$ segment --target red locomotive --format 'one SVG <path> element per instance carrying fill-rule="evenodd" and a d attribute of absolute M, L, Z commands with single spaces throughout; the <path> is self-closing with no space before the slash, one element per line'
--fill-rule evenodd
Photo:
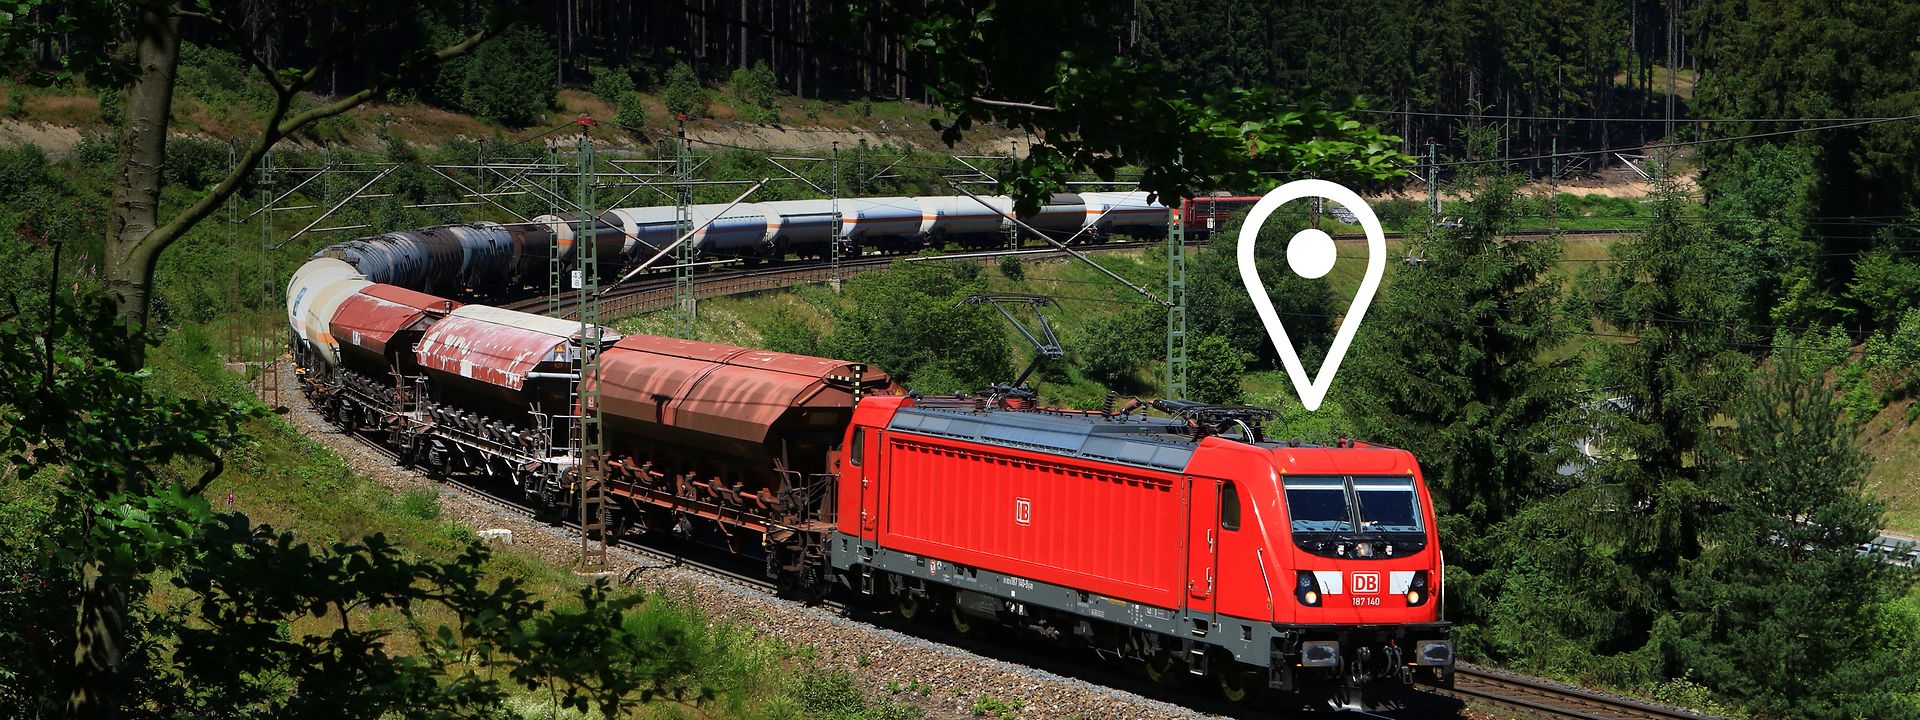
<path fill-rule="evenodd" d="M 888 601 L 905 618 L 937 617 L 964 631 L 988 622 L 1017 627 L 1140 664 L 1152 678 L 1209 675 L 1232 700 L 1262 689 L 1334 692 L 1342 705 L 1380 707 L 1406 682 L 1451 683 L 1453 664 L 1449 625 L 1442 620 L 1442 562 L 1431 502 L 1411 453 L 1362 443 L 1313 446 L 1268 442 L 1258 432 L 1263 410 L 1172 401 L 1152 403 L 1162 413 L 1043 410 L 989 399 L 906 396 L 884 373 L 861 364 L 659 337 L 605 335 L 599 378 L 579 378 L 581 340 L 576 323 L 450 301 L 362 280 L 327 265 L 297 274 L 288 296 L 304 387 L 317 406 L 353 430 L 376 431 L 410 460 L 436 471 L 491 476 L 554 508 L 576 503 L 567 384 L 577 382 L 602 414 L 610 529 L 696 536 L 758 560 L 790 591 L 818 594 L 832 588 Z"/>

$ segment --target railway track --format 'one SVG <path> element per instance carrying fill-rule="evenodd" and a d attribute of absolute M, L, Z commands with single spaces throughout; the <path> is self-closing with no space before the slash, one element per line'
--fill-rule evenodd
<path fill-rule="evenodd" d="M 1709 716 L 1542 679 L 1463 664 L 1457 670 L 1454 689 L 1421 688 L 1437 700 L 1443 698 L 1489 706 L 1517 716 L 1582 720 L 1710 720 Z M 818 262 L 706 272 L 698 276 L 695 287 L 699 298 L 717 297 L 830 280 L 836 271 L 829 264 Z M 771 580 L 705 560 L 699 550 L 661 548 L 620 537 L 614 545 L 630 553 L 764 592 L 771 598 L 779 595 Z M 1031 650 L 988 645 L 963 638 L 938 637 L 939 641 L 1090 681 L 1142 692 L 1122 671 L 1087 668 L 1083 663 L 1059 667 Z M 655 276 L 617 289 L 603 298 L 602 312 L 609 318 L 666 308 L 673 302 L 674 280 Z M 436 481 L 467 499 L 533 519 L 540 515 L 533 507 L 506 498 L 458 478 L 439 477 Z M 1246 709 L 1188 697 L 1175 697 L 1175 701 L 1200 710 L 1242 717 L 1269 717 L 1275 712 L 1290 714 L 1292 709 Z M 545 295 L 502 304 L 505 308 L 540 313 L 556 308 L 561 318 L 574 315 L 573 296 L 567 292 L 562 303 L 551 303 Z M 841 262 L 842 276 L 886 267 L 901 256 L 870 256 Z M 968 257 L 1024 256 L 1039 257 L 1065 256 L 1061 250 L 1047 248 L 964 253 Z M 1431 717 L 1435 707 L 1417 701 L 1408 711 L 1354 713 L 1374 717 Z M 1080 251 L 1097 253 L 1140 249 L 1160 244 L 1150 241 L 1075 248 Z M 373 438 L 353 432 L 361 444 L 399 463 L 399 454 Z M 831 598 L 823 604 L 845 614 L 861 611 Z M 1617 235 L 1621 230 L 1566 231 L 1567 235 Z M 1167 700 L 1167 688 L 1150 688 L 1141 693 Z M 578 536 L 579 523 L 567 519 L 561 524 Z M 1546 235 L 1545 231 L 1513 234 L 1521 237 Z"/>
<path fill-rule="evenodd" d="M 1450 690 L 1436 690 L 1432 692 L 1490 705 L 1525 717 L 1568 718 L 1580 720 L 1710 720 L 1714 717 L 1687 710 L 1599 692 L 1559 682 L 1510 673 L 1463 663 L 1457 666 L 1455 687 Z"/>
<path fill-rule="evenodd" d="M 833 280 L 836 271 L 828 261 L 787 263 L 755 268 L 730 268 L 696 273 L 694 289 L 697 300 Z M 655 274 L 613 289 L 601 298 L 602 317 L 614 318 L 666 309 L 673 303 L 674 280 L 665 274 Z M 555 309 L 559 317 L 574 318 L 577 299 L 573 293 L 560 293 L 557 303 L 545 295 L 499 303 L 501 308 L 542 314 Z M 869 255 L 841 261 L 840 273 L 843 277 L 884 268 L 897 260 L 940 260 L 950 256 Z M 985 258 L 1009 256 L 1051 258 L 1066 256 L 1066 252 L 1052 248 L 956 252 L 951 257 Z M 1143 249 L 1159 245 L 1161 241 L 1133 241 L 1076 247 L 1075 251 L 1092 254 Z M 1595 237 L 1620 235 L 1633 229 L 1559 230 L 1563 237 Z M 1549 236 L 1552 232 L 1543 230 L 1509 232 L 1508 237 L 1533 238 Z M 1345 234 L 1333 236 L 1336 241 L 1362 241 L 1365 236 Z M 1387 239 L 1406 239 L 1408 233 L 1386 233 Z M 1204 240 L 1187 243 L 1193 246 L 1205 245 Z"/>
<path fill-rule="evenodd" d="M 696 300 L 833 280 L 836 271 L 829 262 L 790 262 L 764 267 L 716 270 L 696 274 L 694 287 Z M 610 318 L 650 312 L 670 307 L 674 298 L 674 279 L 657 274 L 613 289 L 601 298 L 601 314 Z M 553 309 L 558 317 L 573 318 L 578 301 L 573 292 L 561 293 L 557 303 L 549 302 L 554 298 L 545 295 L 499 304 L 504 309 L 545 314 Z M 842 277 L 886 268 L 895 261 L 921 259 L 938 260 L 948 256 L 871 255 L 844 260 L 839 264 Z M 955 257 L 981 258 L 1011 256 L 1041 258 L 1063 257 L 1065 251 L 1049 248 L 955 253 Z M 1099 253 L 1142 249 L 1160 244 L 1157 240 L 1144 242 L 1122 242 L 1075 248 L 1079 253 Z"/>

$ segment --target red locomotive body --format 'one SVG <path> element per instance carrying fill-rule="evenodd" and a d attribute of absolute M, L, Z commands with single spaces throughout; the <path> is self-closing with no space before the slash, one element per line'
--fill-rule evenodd
<path fill-rule="evenodd" d="M 1304 684 L 1342 688 L 1357 696 L 1406 681 L 1450 682 L 1453 654 L 1437 599 L 1441 568 L 1432 509 L 1413 457 L 1405 451 L 1371 446 L 1302 447 L 1199 434 L 1185 421 L 1099 414 L 988 410 L 981 407 L 921 407 L 907 398 L 869 398 L 857 408 L 840 459 L 837 533 L 830 543 L 832 563 L 867 591 L 895 594 L 905 615 L 940 607 L 962 628 L 982 618 L 1029 626 L 1049 635 L 1072 633 L 1162 674 L 1179 667 L 1216 677 L 1231 696 L 1262 685 L 1291 690 Z M 1345 704 L 1379 707 L 1379 698 L 1347 697 Z"/>

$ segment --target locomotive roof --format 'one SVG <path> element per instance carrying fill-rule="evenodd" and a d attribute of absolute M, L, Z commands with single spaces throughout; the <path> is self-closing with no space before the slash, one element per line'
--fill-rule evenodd
<path fill-rule="evenodd" d="M 980 411 L 932 407 L 901 407 L 893 416 L 888 428 L 956 438 L 987 444 L 1030 449 L 1176 472 L 1184 470 L 1197 446 L 1183 421 L 1145 416 L 1122 420 L 1091 414 L 1055 414 L 1027 411 Z"/>

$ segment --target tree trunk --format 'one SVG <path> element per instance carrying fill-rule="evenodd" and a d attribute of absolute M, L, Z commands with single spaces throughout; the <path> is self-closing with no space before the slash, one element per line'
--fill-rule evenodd
<path fill-rule="evenodd" d="M 161 176 L 179 48 L 178 18 L 171 8 L 148 7 L 142 8 L 132 22 L 137 75 L 126 93 L 126 120 L 113 192 L 105 272 L 121 318 L 132 331 L 146 326 L 155 255 L 162 244 L 155 243 Z M 127 598 L 113 576 L 102 572 L 97 562 L 89 562 L 82 573 L 86 584 L 76 619 L 73 685 L 67 707 L 67 717 L 74 720 L 115 717 L 119 714 L 116 693 L 126 642 Z M 143 365 L 144 353 L 139 343 L 130 343 L 124 361 Z"/>
<path fill-rule="evenodd" d="M 89 561 L 82 570 L 85 585 L 76 621 L 77 642 L 74 658 L 75 677 L 67 708 L 67 717 L 71 720 L 91 720 L 118 716 L 119 704 L 116 689 L 122 684 L 119 675 L 125 650 L 126 596 L 114 579 L 101 572 L 98 561 Z"/>
<path fill-rule="evenodd" d="M 153 236 L 158 224 L 157 215 L 165 148 L 179 49 L 178 17 L 171 9 L 142 8 L 133 22 L 135 50 L 138 74 L 127 90 L 124 133 L 112 196 L 111 217 L 105 265 L 108 290 L 114 296 L 120 316 L 132 330 L 146 326 L 156 247 Z"/>

